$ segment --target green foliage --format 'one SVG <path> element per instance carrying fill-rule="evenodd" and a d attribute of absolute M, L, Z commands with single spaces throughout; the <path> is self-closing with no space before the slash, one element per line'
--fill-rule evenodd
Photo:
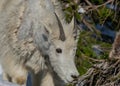
<path fill-rule="evenodd" d="M 111 26 L 114 26 L 114 29 L 117 30 L 118 30 L 120 26 L 120 21 L 119 23 L 120 19 L 119 12 L 120 12 L 119 8 L 117 9 L 119 10 L 113 10 L 107 7 L 107 4 L 104 4 L 108 1 L 100 0 L 88 0 L 93 6 L 94 7 L 89 7 L 91 8 L 86 10 L 88 11 L 84 14 L 82 14 L 78 13 L 79 5 L 79 3 L 75 3 L 74 1 L 76 0 L 63 0 L 61 1 L 65 4 L 63 9 L 64 9 L 66 15 L 66 19 L 69 23 L 71 19 L 74 15 L 76 19 L 76 20 L 80 22 L 82 22 L 83 18 L 87 15 L 92 18 L 90 19 L 92 20 L 89 20 L 95 23 L 95 24 L 98 23 L 103 25 L 107 21 L 111 22 Z M 111 2 L 111 5 L 116 6 L 116 7 L 120 7 L 120 1 L 116 0 L 116 1 Z M 81 4 L 85 4 L 84 5 L 85 10 L 88 6 L 89 8 L 88 4 L 87 5 L 85 1 L 81 1 L 80 5 Z M 91 25 L 93 25 L 92 23 Z"/>
<path fill-rule="evenodd" d="M 89 59 L 83 55 L 80 56 L 82 57 L 78 57 L 76 61 L 76 64 L 78 71 L 80 74 L 81 75 L 85 74 L 89 67 L 90 68 L 92 65 L 92 63 L 90 63 Z"/>
<path fill-rule="evenodd" d="M 112 15 L 114 15 L 114 11 L 112 11 L 109 9 L 105 7 L 100 7 L 99 10 L 98 10 L 94 12 L 93 10 L 93 15 L 96 15 L 94 13 L 98 12 L 97 13 L 96 18 L 98 19 L 100 24 L 104 24 L 107 19 L 108 21 L 108 17 L 110 21 L 111 19 L 111 22 L 114 16 Z"/>
<path fill-rule="evenodd" d="M 94 4 L 101 4 L 105 1 L 103 0 L 92 0 L 90 1 Z"/>
<path fill-rule="evenodd" d="M 63 8 L 63 9 L 66 15 L 66 19 L 69 23 L 70 22 L 73 16 L 79 21 L 81 20 L 81 16 L 78 12 L 78 4 L 75 3 L 74 0 L 64 0 L 66 1 L 63 0 L 63 4 L 64 3 L 67 5 L 69 5 Z"/>
<path fill-rule="evenodd" d="M 76 54 L 79 58 L 81 56 L 80 52 L 81 53 L 87 56 L 87 57 L 96 58 L 94 59 L 99 59 L 108 58 L 105 56 L 108 56 L 108 54 L 111 48 L 111 44 L 103 42 L 100 41 L 93 37 L 92 38 L 92 34 L 95 34 L 93 32 L 87 31 L 83 31 L 82 33 L 81 31 L 80 37 L 78 43 L 78 48 Z M 103 55 L 100 56 L 96 55 L 95 51 L 94 53 L 92 46 L 94 45 L 98 45 L 102 48 L 100 49 L 103 49 L 103 53 L 104 51 Z"/>
<path fill-rule="evenodd" d="M 82 33 L 81 31 L 80 37 L 78 43 L 77 51 L 76 54 L 77 58 L 76 63 L 78 70 L 81 76 L 82 75 L 85 73 L 86 73 L 87 70 L 93 65 L 94 61 L 92 62 L 90 58 L 97 59 L 107 59 L 108 57 L 109 52 L 111 48 L 111 44 L 103 42 L 100 41 L 92 37 L 92 35 L 93 33 L 89 31 L 83 31 Z M 99 55 L 98 55 L 94 52 L 92 46 L 94 45 L 100 45 L 103 51 L 103 54 Z"/>
<path fill-rule="evenodd" d="M 62 1 L 66 6 L 63 8 L 65 12 L 66 16 L 66 19 L 69 23 L 74 15 L 76 19 L 76 20 L 81 23 L 83 23 L 86 27 L 85 26 L 84 31 L 81 32 L 79 38 L 76 54 L 76 58 L 77 57 L 75 61 L 76 61 L 76 65 L 78 70 L 80 74 L 81 75 L 85 74 L 88 69 L 94 64 L 96 60 L 98 61 L 102 59 L 108 59 L 108 56 L 112 46 L 111 46 L 112 44 L 104 42 L 103 42 L 97 39 L 100 38 L 101 40 L 101 33 L 96 29 L 95 25 L 98 24 L 103 25 L 107 22 L 110 22 L 111 24 L 107 26 L 111 29 L 117 31 L 120 27 L 120 10 L 114 10 L 107 8 L 106 4 L 105 3 L 110 0 L 106 0 L 108 1 L 102 0 L 88 0 L 93 6 L 93 7 L 88 4 L 85 0 L 80 1 L 80 3 L 78 4 L 75 3 L 74 0 L 62 0 Z M 95 45 L 99 45 L 101 50 L 103 51 L 103 53 L 99 55 L 97 54 L 93 51 L 93 46 Z M 85 8 L 87 12 L 83 14 L 78 13 L 79 5 L 79 4 L 83 4 L 83 8 Z M 120 3 L 119 0 L 116 0 L 110 4 L 118 7 L 120 7 Z M 96 34 L 97 36 L 96 38 L 91 35 Z M 87 10 L 87 7 L 91 7 L 89 8 Z M 68 86 L 72 86 L 74 85 L 70 85 Z"/>

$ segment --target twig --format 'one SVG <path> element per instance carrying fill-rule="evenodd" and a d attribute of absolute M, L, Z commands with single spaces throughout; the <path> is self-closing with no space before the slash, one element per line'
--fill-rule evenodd
<path fill-rule="evenodd" d="M 107 4 L 114 2 L 114 0 L 109 0 L 106 2 L 100 5 L 93 5 L 90 1 L 86 0 L 84 1 L 90 6 L 86 6 L 86 8 L 84 9 L 89 10 L 86 12 L 89 12 L 93 10 L 95 10 L 100 7 L 105 6 Z M 91 9 L 90 10 L 90 8 L 91 8 Z"/>
<path fill-rule="evenodd" d="M 97 86 L 120 86 L 117 84 L 120 84 L 119 79 L 120 81 L 120 70 L 119 72 L 120 66 L 119 67 L 120 63 L 120 60 L 118 60 L 113 62 L 111 61 L 105 62 L 105 61 L 101 63 L 96 65 L 95 68 L 90 68 L 90 70 L 88 70 L 88 72 L 82 76 L 80 78 L 78 82 L 78 86 L 82 86 L 80 85 L 85 86 L 94 86 L 92 85 Z M 114 72 L 116 72 L 115 74 L 114 76 Z M 116 71 L 113 70 L 117 69 L 116 70 Z M 86 82 L 83 82 L 84 80 Z M 81 84 L 83 83 L 84 85 Z M 104 66 L 105 65 L 107 66 Z"/>
<path fill-rule="evenodd" d="M 104 62 L 104 60 L 100 59 L 89 58 L 89 60 L 96 62 Z"/>
<path fill-rule="evenodd" d="M 93 26 L 92 25 L 85 21 L 87 20 L 83 19 L 83 23 L 93 32 L 93 28 L 92 30 Z"/>
<path fill-rule="evenodd" d="M 88 4 L 88 5 L 93 6 L 91 2 L 87 0 L 84 1 Z"/>

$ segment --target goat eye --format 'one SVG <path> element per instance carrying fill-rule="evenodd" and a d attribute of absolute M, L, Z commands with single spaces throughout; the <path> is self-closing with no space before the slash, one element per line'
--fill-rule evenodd
<path fill-rule="evenodd" d="M 57 53 L 62 53 L 62 49 L 58 48 L 56 50 Z"/>

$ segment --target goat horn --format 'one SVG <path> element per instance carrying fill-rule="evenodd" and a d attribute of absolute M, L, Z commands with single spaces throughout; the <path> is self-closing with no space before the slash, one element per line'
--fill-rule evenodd
<path fill-rule="evenodd" d="M 56 12 L 55 15 L 57 19 L 59 27 L 60 34 L 59 39 L 63 41 L 67 40 L 66 39 L 63 27 L 57 15 L 56 16 Z"/>

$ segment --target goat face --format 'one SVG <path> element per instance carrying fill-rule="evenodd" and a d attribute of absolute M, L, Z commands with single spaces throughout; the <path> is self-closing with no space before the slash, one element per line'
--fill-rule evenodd
<path fill-rule="evenodd" d="M 76 48 L 76 44 L 77 44 L 74 38 L 73 29 L 71 28 L 74 28 L 74 24 L 72 23 L 75 21 L 71 21 L 73 22 L 68 25 L 69 24 L 62 24 L 64 25 L 60 24 L 63 26 L 64 29 L 65 27 L 64 32 L 61 33 L 60 35 L 64 33 L 64 34 L 63 38 L 56 39 L 56 38 L 51 40 L 53 44 L 51 45 L 49 49 L 50 49 L 49 52 L 49 60 L 51 65 L 53 69 L 58 75 L 65 83 L 68 83 L 73 81 L 75 77 L 77 77 L 79 74 L 75 66 L 74 58 L 75 56 Z M 62 31 L 64 30 L 60 30 Z"/>
<path fill-rule="evenodd" d="M 69 82 L 73 81 L 75 75 L 77 77 L 79 75 L 75 66 L 74 60 L 75 50 L 76 47 L 75 46 L 74 40 L 71 38 L 67 38 L 69 39 L 65 39 L 67 40 L 63 42 L 64 41 L 56 40 L 54 41 L 54 45 L 56 45 L 54 48 L 55 57 L 54 55 L 53 57 L 54 54 L 52 54 L 53 52 L 52 50 L 51 54 L 50 58 L 49 57 L 52 66 L 54 70 L 58 75 L 59 76 L 63 79 L 61 80 L 64 80 L 66 83 Z"/>

